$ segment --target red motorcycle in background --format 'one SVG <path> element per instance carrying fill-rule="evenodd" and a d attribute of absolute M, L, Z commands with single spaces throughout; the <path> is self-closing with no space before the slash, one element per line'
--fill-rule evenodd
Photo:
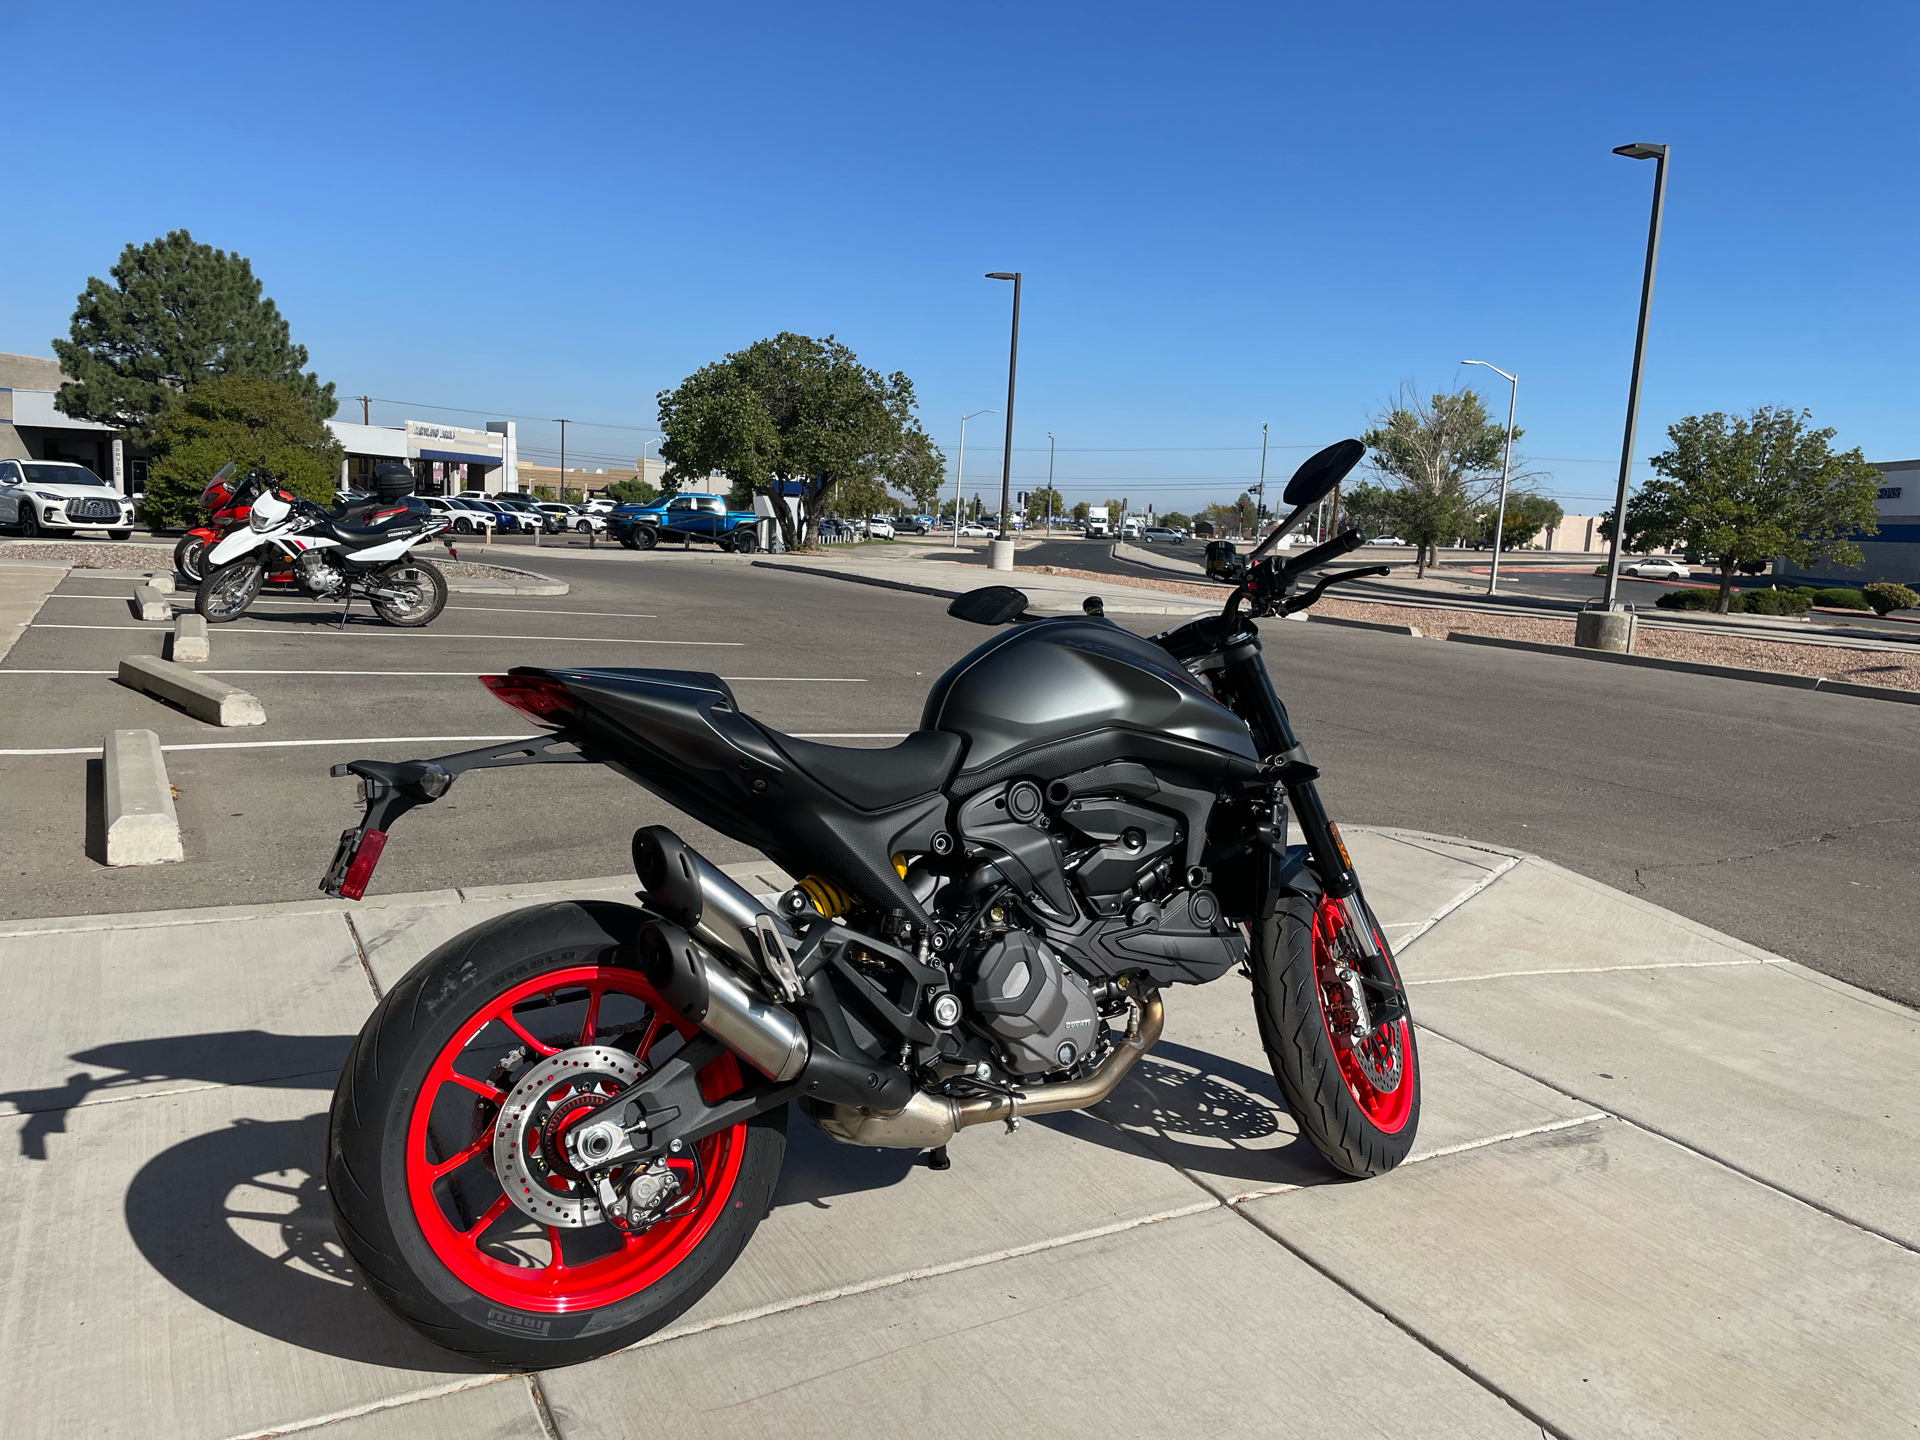
<path fill-rule="evenodd" d="M 262 491 L 271 487 L 273 480 L 263 469 L 253 469 L 237 479 L 231 478 L 238 462 L 232 460 L 217 473 L 202 492 L 199 503 L 210 518 L 204 523 L 189 529 L 176 546 L 173 557 L 175 570 L 197 586 L 205 577 L 204 556 L 228 534 L 249 523 L 252 502 Z M 287 566 L 283 564 L 267 577 L 268 581 L 290 579 Z"/>

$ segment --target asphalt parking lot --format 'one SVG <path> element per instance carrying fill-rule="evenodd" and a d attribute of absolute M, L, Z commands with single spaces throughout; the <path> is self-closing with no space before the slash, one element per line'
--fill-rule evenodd
<path fill-rule="evenodd" d="M 181 865 L 111 871 L 88 859 L 88 755 L 0 755 L 0 781 L 14 801 L 0 919 L 312 898 L 339 832 L 357 814 L 350 782 L 329 779 L 328 765 L 360 755 L 392 759 L 447 753 L 527 729 L 473 678 L 520 664 L 641 666 L 709 670 L 729 678 L 744 708 L 778 729 L 847 744 L 885 744 L 917 725 L 925 689 L 983 633 L 945 615 L 942 600 L 692 555 L 544 549 L 511 558 L 569 582 L 571 594 L 550 598 L 453 597 L 444 616 L 426 631 L 395 631 L 364 616 L 339 633 L 332 610 L 286 596 L 215 632 L 212 670 L 261 697 L 266 726 L 221 732 L 113 682 L 121 654 L 158 654 L 163 627 L 129 619 L 125 583 L 72 572 L 0 666 L 0 750 L 90 750 L 113 727 L 154 728 L 168 751 L 189 860 Z M 1508 843 L 1907 1004 L 1920 1001 L 1914 754 L 1920 715 L 1883 702 L 1309 626 L 1291 626 L 1271 641 L 1267 658 L 1339 818 Z M 619 874 L 636 825 L 669 823 L 721 863 L 748 857 L 624 780 L 593 767 L 542 767 L 468 775 L 448 798 L 403 820 L 382 860 L 374 893 Z"/>

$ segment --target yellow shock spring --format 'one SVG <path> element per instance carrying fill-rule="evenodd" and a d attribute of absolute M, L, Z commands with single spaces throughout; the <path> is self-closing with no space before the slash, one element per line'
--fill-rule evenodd
<path fill-rule="evenodd" d="M 798 882 L 798 886 L 805 894 L 819 913 L 829 918 L 843 916 L 853 908 L 853 897 L 845 890 L 826 877 L 814 873 Z"/>

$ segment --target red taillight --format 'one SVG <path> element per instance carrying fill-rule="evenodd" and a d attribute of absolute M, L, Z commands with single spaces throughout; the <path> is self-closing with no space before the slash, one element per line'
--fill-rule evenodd
<path fill-rule="evenodd" d="M 558 682 L 544 676 L 511 675 L 483 675 L 478 678 L 496 697 L 544 728 L 557 729 L 573 718 L 577 708 L 574 697 Z"/>
<path fill-rule="evenodd" d="M 340 886 L 340 897 L 356 901 L 362 899 L 387 839 L 386 831 L 368 830 L 363 833 Z"/>

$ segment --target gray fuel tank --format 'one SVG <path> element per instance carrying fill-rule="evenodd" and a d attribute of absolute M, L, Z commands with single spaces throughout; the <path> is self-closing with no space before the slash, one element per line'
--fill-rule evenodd
<path fill-rule="evenodd" d="M 1050 744 L 1105 731 L 1132 731 L 1171 737 L 1216 753 L 1224 768 L 1232 768 L 1235 759 L 1257 765 L 1259 758 L 1246 727 L 1160 647 L 1104 620 L 1065 617 L 1014 626 L 994 636 L 943 674 L 928 695 L 920 728 L 953 731 L 968 740 L 961 775 L 974 775 Z"/>

